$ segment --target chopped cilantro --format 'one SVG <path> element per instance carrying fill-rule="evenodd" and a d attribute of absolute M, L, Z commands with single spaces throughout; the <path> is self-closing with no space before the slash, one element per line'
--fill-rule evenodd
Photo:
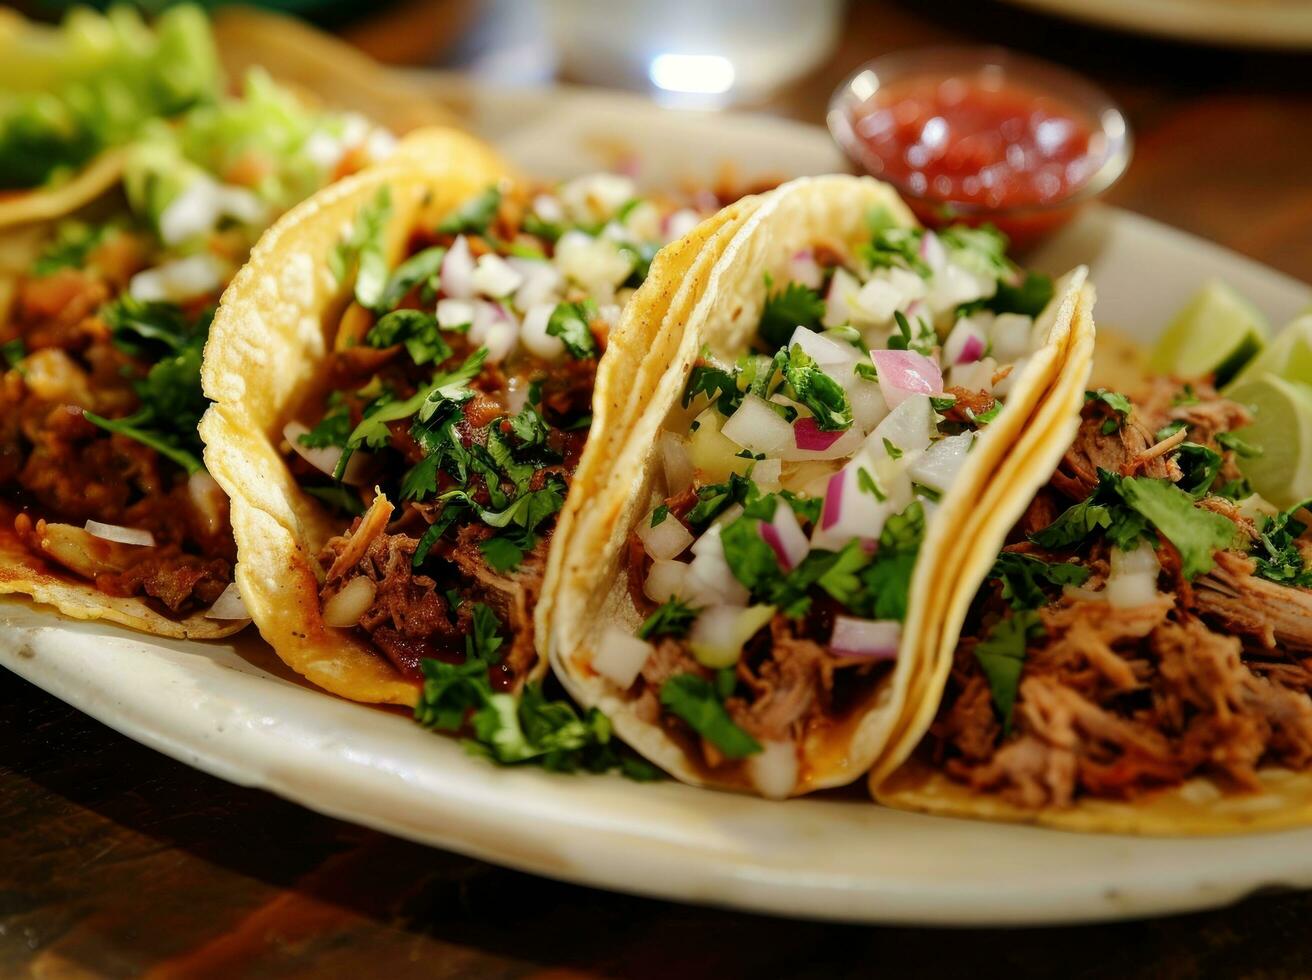
<path fill-rule="evenodd" d="M 988 224 L 978 227 L 954 225 L 938 233 L 941 242 L 953 262 L 975 274 L 995 279 L 1001 279 L 1012 272 L 1013 267 L 1006 255 L 1008 241 L 1005 235 L 993 226 Z"/>
<path fill-rule="evenodd" d="M 771 350 L 776 350 L 786 345 L 797 327 L 802 326 L 819 331 L 825 310 L 825 304 L 819 293 L 797 282 L 790 282 L 778 290 L 768 293 L 761 315 L 758 333 L 765 345 Z"/>
<path fill-rule="evenodd" d="M 108 235 L 116 226 L 112 223 L 94 225 L 71 219 L 60 222 L 56 229 L 55 236 L 32 265 L 32 275 L 36 277 L 46 277 L 66 267 L 81 268 L 87 265 L 91 253 L 104 242 Z"/>
<path fill-rule="evenodd" d="M 1308 569 L 1297 543 L 1298 539 L 1307 531 L 1309 526 L 1295 516 L 1312 502 L 1304 501 L 1276 515 L 1266 518 L 1261 525 L 1258 538 L 1251 550 L 1258 575 L 1271 581 L 1293 586 L 1312 587 L 1312 569 Z"/>
<path fill-rule="evenodd" d="M 1193 442 L 1183 442 L 1177 447 L 1175 459 L 1183 475 L 1177 485 L 1196 499 L 1200 498 L 1207 494 L 1215 481 L 1223 464 L 1222 455 L 1207 447 Z"/>
<path fill-rule="evenodd" d="M 597 342 L 590 329 L 589 324 L 597 315 L 595 304 L 590 299 L 575 303 L 562 303 L 557 305 L 551 314 L 546 329 L 548 335 L 559 338 L 571 355 L 577 359 L 596 358 L 599 352 Z"/>
<path fill-rule="evenodd" d="M 346 445 L 351 431 L 350 418 L 350 409 L 341 392 L 333 392 L 329 397 L 325 414 L 317 424 L 298 437 L 298 442 L 309 448 L 342 447 Z"/>
<path fill-rule="evenodd" d="M 869 269 L 892 267 L 906 268 L 927 279 L 933 272 L 919 255 L 919 249 L 923 233 L 918 229 L 889 225 L 873 228 L 872 242 L 858 246 L 857 255 Z"/>
<path fill-rule="evenodd" d="M 854 373 L 865 381 L 878 381 L 877 370 L 873 363 L 861 362 L 857 362 L 854 366 Z"/>
<path fill-rule="evenodd" d="M 435 316 L 429 312 L 412 309 L 399 309 L 384 314 L 369 330 L 365 339 L 366 344 L 375 348 L 384 348 L 403 343 L 414 364 L 421 366 L 430 362 L 439 363 L 451 357 L 452 349 L 440 333 Z"/>
<path fill-rule="evenodd" d="M 756 486 L 748 479 L 737 474 L 731 474 L 727 483 L 703 485 L 697 488 L 698 502 L 686 516 L 685 520 L 696 534 L 700 534 L 717 517 L 734 504 L 744 503 L 757 494 Z"/>
<path fill-rule="evenodd" d="M 385 249 L 386 227 L 391 215 L 390 189 L 384 185 L 371 201 L 361 207 L 349 232 L 335 247 L 329 257 L 329 267 L 338 282 L 345 282 L 354 270 L 355 275 L 354 296 L 357 302 L 367 309 L 374 310 L 380 307 L 388 276 Z"/>
<path fill-rule="evenodd" d="M 419 251 L 402 262 L 388 277 L 380 298 L 380 308 L 384 310 L 393 310 L 415 286 L 427 283 L 439 274 L 441 265 L 447 250 L 440 246 L 433 246 Z"/>
<path fill-rule="evenodd" d="M 1222 515 L 1195 507 L 1193 497 L 1168 481 L 1146 477 L 1125 477 L 1120 480 L 1118 490 L 1127 505 L 1153 524 L 1176 548 L 1181 556 L 1183 577 L 1189 580 L 1213 568 L 1213 551 L 1230 547 L 1235 543 L 1237 532 L 1235 525 Z"/>
<path fill-rule="evenodd" d="M 740 405 L 745 394 L 738 386 L 738 375 L 711 364 L 700 363 L 693 366 L 681 400 L 682 407 L 687 408 L 698 394 L 704 394 L 716 404 L 717 411 L 726 417 L 732 415 Z"/>
<path fill-rule="evenodd" d="M 471 632 L 465 637 L 465 650 L 467 660 L 477 660 L 486 665 L 497 664 L 501 658 L 500 650 L 504 643 L 504 639 L 500 634 L 502 627 L 500 619 L 490 607 L 483 603 L 475 603 L 472 608 Z"/>
<path fill-rule="evenodd" d="M 1003 552 L 998 557 L 988 577 L 1001 581 L 1002 587 L 1002 598 L 1010 603 L 1013 608 L 1018 610 L 1038 608 L 1048 602 L 1044 586 L 1084 585 L 1091 573 L 1088 568 L 1074 563 L 1058 562 L 1049 563 L 1033 556 L 1017 553 Z"/>
<path fill-rule="evenodd" d="M 489 188 L 465 202 L 444 218 L 437 226 L 437 231 L 442 234 L 485 233 L 501 204 L 501 191 L 495 187 Z"/>
<path fill-rule="evenodd" d="M 910 350 L 929 357 L 938 342 L 938 338 L 931 325 L 924 318 L 917 316 L 914 327 L 904 313 L 899 310 L 894 312 L 894 319 L 898 332 L 889 338 L 888 348 L 896 350 Z"/>
<path fill-rule="evenodd" d="M 682 637 L 687 635 L 698 611 L 677 597 L 672 597 L 656 609 L 651 615 L 646 618 L 637 631 L 637 636 L 644 640 L 662 636 Z"/>
<path fill-rule="evenodd" d="M 661 686 L 660 699 L 662 707 L 685 722 L 699 735 L 715 746 L 718 751 L 728 759 L 741 759 L 761 751 L 761 744 L 733 722 L 713 685 L 699 676 L 684 673 L 672 676 Z"/>
<path fill-rule="evenodd" d="M 853 419 L 851 409 L 846 393 L 839 383 L 821 369 L 811 357 L 796 343 L 789 352 L 784 368 L 784 375 L 793 398 L 811 411 L 817 427 L 823 431 L 842 431 L 851 427 Z"/>
<path fill-rule="evenodd" d="M 0 345 L 0 354 L 8 368 L 13 369 L 17 368 L 27 354 L 26 346 L 22 338 L 15 338 Z"/>
<path fill-rule="evenodd" d="M 1051 278 L 1040 273 L 1027 271 L 1019 285 L 1013 285 L 1005 279 L 999 280 L 994 296 L 980 302 L 980 306 L 997 314 L 1008 313 L 1015 313 L 1033 317 L 1039 316 L 1053 298 L 1054 290 Z"/>
<path fill-rule="evenodd" d="M 1039 615 L 1035 610 L 1018 610 L 994 624 L 974 648 L 974 654 L 987 679 L 994 705 L 1003 722 L 1004 735 L 1010 733 L 1013 711 L 1029 642 L 1040 638 L 1045 634 Z"/>
<path fill-rule="evenodd" d="M 1100 431 L 1105 435 L 1118 431 L 1133 409 L 1132 404 L 1128 398 L 1122 394 L 1104 388 L 1100 388 L 1095 391 L 1085 391 L 1085 402 L 1101 401 L 1111 409 L 1113 414 L 1109 415 L 1104 421 Z"/>
<path fill-rule="evenodd" d="M 895 460 L 900 459 L 903 455 L 903 451 L 896 446 L 886 437 L 882 437 L 883 446 L 889 458 Z"/>
<path fill-rule="evenodd" d="M 655 528 L 665 521 L 670 512 L 668 504 L 661 504 L 653 510 L 650 521 L 650 527 Z"/>
<path fill-rule="evenodd" d="M 1224 449 L 1232 452 L 1242 458 L 1254 458 L 1263 455 L 1263 448 L 1247 441 L 1233 432 L 1219 432 L 1215 438 L 1217 443 Z"/>
<path fill-rule="evenodd" d="M 957 399 L 955 395 L 948 394 L 941 396 L 930 396 L 930 403 L 934 411 L 941 414 L 950 410 L 956 405 Z"/>

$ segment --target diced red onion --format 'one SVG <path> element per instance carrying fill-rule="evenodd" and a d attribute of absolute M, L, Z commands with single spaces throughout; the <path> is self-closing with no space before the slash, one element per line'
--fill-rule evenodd
<path fill-rule="evenodd" d="M 882 392 L 889 407 L 894 408 L 913 394 L 938 395 L 943 392 L 943 380 L 939 366 L 931 359 L 917 352 L 908 350 L 876 350 L 871 352 Z"/>
<path fill-rule="evenodd" d="M 693 542 L 693 536 L 681 522 L 672 515 L 668 515 L 653 528 L 649 519 L 644 518 L 637 528 L 637 533 L 648 555 L 655 559 L 673 559 L 687 549 Z"/>
<path fill-rule="evenodd" d="M 809 543 L 798 522 L 792 507 L 783 500 L 777 502 L 772 520 L 760 522 L 759 529 L 762 538 L 773 550 L 782 568 L 786 571 L 798 567 L 809 551 Z"/>
<path fill-rule="evenodd" d="M 725 437 L 755 453 L 774 455 L 791 443 L 793 439 L 793 428 L 761 398 L 755 395 L 747 394 L 735 412 L 723 424 L 721 432 Z"/>
<path fill-rule="evenodd" d="M 829 647 L 833 652 L 875 660 L 892 660 L 897 658 L 902 634 L 902 624 L 894 620 L 868 620 L 840 615 L 835 617 Z"/>
<path fill-rule="evenodd" d="M 810 289 L 816 289 L 822 284 L 823 274 L 812 249 L 802 249 L 792 255 L 789 261 L 789 272 L 791 279 Z"/>
<path fill-rule="evenodd" d="M 651 644 L 615 626 L 608 626 L 600 635 L 592 661 L 592 668 L 622 689 L 627 689 L 633 685 L 654 648 Z"/>
<path fill-rule="evenodd" d="M 350 580 L 343 588 L 328 599 L 323 605 L 322 616 L 325 625 L 336 628 L 353 628 L 373 603 L 376 595 L 376 587 L 374 582 L 366 576 L 361 575 Z"/>
<path fill-rule="evenodd" d="M 302 444 L 299 438 L 310 430 L 302 424 L 294 421 L 286 424 L 282 432 L 293 451 L 316 469 L 330 476 L 334 473 L 342 452 L 341 448 L 332 446 L 318 447 L 309 447 Z M 367 468 L 369 459 L 368 455 L 357 450 L 352 454 L 341 482 L 350 485 L 361 485 L 367 481 L 364 475 Z"/>
<path fill-rule="evenodd" d="M 839 471 L 831 476 L 827 485 L 822 511 L 821 528 L 827 531 L 837 524 L 842 515 L 842 505 L 846 480 L 843 472 Z"/>
<path fill-rule="evenodd" d="M 131 528 L 87 519 L 83 529 L 89 534 L 100 539 L 122 544 L 147 547 L 155 547 L 155 539 L 149 530 Z"/>
<path fill-rule="evenodd" d="M 474 260 L 465 237 L 461 234 L 447 251 L 443 259 L 440 274 L 441 288 L 446 297 L 459 299 L 471 299 L 474 295 L 473 277 L 475 269 Z"/>
<path fill-rule="evenodd" d="M 209 619 L 224 620 L 246 620 L 251 618 L 239 590 L 237 583 L 231 582 L 205 613 L 204 617 Z"/>
<path fill-rule="evenodd" d="M 943 351 L 943 361 L 950 365 L 966 364 L 979 360 L 987 348 L 987 341 L 984 330 L 970 317 L 963 317 L 955 323 L 944 344 Z"/>
<path fill-rule="evenodd" d="M 820 430 L 813 417 L 800 417 L 793 423 L 792 430 L 796 448 L 806 451 L 826 451 L 845 433 L 841 431 L 832 431 Z"/>

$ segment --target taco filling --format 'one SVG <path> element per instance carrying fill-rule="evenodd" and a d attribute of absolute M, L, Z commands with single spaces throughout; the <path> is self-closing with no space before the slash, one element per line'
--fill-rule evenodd
<path fill-rule="evenodd" d="M 1312 652 L 1312 522 L 1301 504 L 1281 512 L 1252 491 L 1236 462 L 1261 450 L 1236 432 L 1252 422 L 1248 409 L 1207 387 L 1160 379 L 1136 402 L 1112 391 L 1089 392 L 1079 433 L 1055 474 L 1013 531 L 970 615 L 937 719 L 920 748 L 920 757 L 953 780 L 1022 808 L 1067 808 L 1087 800 L 1136 800 L 1165 788 L 1181 787 L 1192 802 L 1207 803 L 1229 791 L 1261 790 L 1266 772 L 1312 767 L 1312 679 L 1307 658 Z"/>
<path fill-rule="evenodd" d="M 704 215 L 675 201 L 638 197 L 630 179 L 596 174 L 549 189 L 520 184 L 487 189 L 448 214 L 436 227 L 415 228 L 392 261 L 385 255 L 390 202 L 385 188 L 363 209 L 333 255 L 341 277 L 354 276 L 353 295 L 334 330 L 319 389 L 291 413 L 280 449 L 299 485 L 338 516 L 340 530 L 318 551 L 323 624 L 353 633 L 406 678 L 419 683 L 429 671 L 455 682 L 431 663 L 486 669 L 495 690 L 518 690 L 537 664 L 532 623 L 550 536 L 589 430 L 594 373 L 608 335 L 662 244 L 687 233 Z"/>
<path fill-rule="evenodd" d="M 231 583 L 235 553 L 225 496 L 203 467 L 197 424 L 206 407 L 198 376 L 209 323 L 219 295 L 262 231 L 294 202 L 388 149 L 392 137 L 359 119 L 310 110 L 260 72 L 251 74 L 237 98 L 213 91 L 171 121 L 138 120 L 121 185 L 77 214 L 45 228 L 29 229 L 16 240 L 33 242 L 29 257 L 0 286 L 0 516 L 6 550 L 29 556 L 22 563 L 115 597 L 136 597 L 170 621 L 209 611 L 216 620 L 246 617 L 234 590 L 216 607 Z"/>
<path fill-rule="evenodd" d="M 635 635 L 613 626 L 602 635 L 590 668 L 623 692 L 642 721 L 661 726 L 706 775 L 786 796 L 798 782 L 801 741 L 820 728 L 846 725 L 900 655 L 912 576 L 925 532 L 982 430 L 1002 412 L 1009 389 L 1040 339 L 1034 320 L 1054 293 L 1046 277 L 1022 274 L 1005 256 L 1005 239 L 993 231 L 955 227 L 939 233 L 895 226 L 884 212 L 876 212 L 869 241 L 846 255 L 820 238 L 792 258 L 788 280 L 771 282 L 752 348 L 729 364 L 704 351 L 659 439 L 668 497 L 638 523 L 630 539 L 627 565 L 633 601 L 647 617 Z"/>

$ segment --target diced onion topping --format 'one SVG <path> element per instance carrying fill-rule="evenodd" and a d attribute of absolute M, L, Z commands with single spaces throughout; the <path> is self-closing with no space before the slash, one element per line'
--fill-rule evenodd
<path fill-rule="evenodd" d="M 446 297 L 458 299 L 471 299 L 474 295 L 473 279 L 475 268 L 474 260 L 465 237 L 460 234 L 444 256 L 440 272 L 440 281 L 442 290 Z"/>
<path fill-rule="evenodd" d="M 774 455 L 793 441 L 794 429 L 760 397 L 748 393 L 743 399 L 737 410 L 724 422 L 721 431 L 725 437 L 755 453 Z M 824 433 L 836 438 L 842 433 Z"/>
<path fill-rule="evenodd" d="M 524 283 L 524 276 L 504 259 L 493 253 L 488 253 L 479 257 L 471 279 L 471 284 L 476 292 L 495 299 L 503 298 L 515 292 Z"/>
<path fill-rule="evenodd" d="M 791 279 L 810 289 L 817 289 L 823 281 L 823 273 L 815 257 L 814 251 L 810 249 L 803 249 L 793 254 L 789 261 L 789 274 Z"/>
<path fill-rule="evenodd" d="M 360 619 L 373 603 L 376 593 L 376 586 L 372 580 L 362 575 L 350 580 L 343 588 L 328 599 L 323 606 L 322 615 L 325 625 L 336 628 L 348 628 L 356 626 Z"/>
<path fill-rule="evenodd" d="M 155 540 L 152 533 L 147 530 L 130 528 L 91 520 L 87 520 L 83 528 L 88 534 L 101 539 L 122 544 L 149 547 L 155 547 Z"/>
<path fill-rule="evenodd" d="M 609 626 L 604 630 L 599 639 L 597 650 L 592 659 L 592 668 L 622 689 L 631 688 L 654 649 L 651 644 L 614 626 Z"/>
<path fill-rule="evenodd" d="M 1110 572 L 1105 590 L 1107 600 L 1114 608 L 1132 608 L 1152 603 L 1158 596 L 1157 584 L 1160 571 L 1160 564 L 1152 545 L 1145 541 L 1129 552 L 1113 547 L 1110 558 Z"/>
<path fill-rule="evenodd" d="M 730 667 L 737 663 L 745 643 L 774 616 L 775 608 L 766 604 L 746 607 L 731 605 L 714 605 L 703 610 L 694 622 L 689 635 L 689 645 L 694 656 L 702 665 L 714 669 Z"/>
<path fill-rule="evenodd" d="M 693 542 L 693 536 L 681 522 L 672 515 L 668 514 L 653 528 L 649 519 L 644 519 L 636 531 L 643 543 L 647 554 L 654 559 L 673 559 L 687 549 Z"/>
<path fill-rule="evenodd" d="M 792 741 L 770 740 L 762 742 L 762 751 L 749 756 L 746 763 L 747 774 L 753 786 L 767 799 L 784 799 L 791 795 L 796 785 L 800 768 L 796 748 Z"/>
<path fill-rule="evenodd" d="M 946 339 L 943 349 L 943 360 L 951 366 L 979 361 L 987 348 L 987 340 L 983 329 L 969 317 L 962 317 L 955 325 Z"/>
<path fill-rule="evenodd" d="M 692 565 L 673 560 L 656 560 L 651 565 L 644 586 L 644 594 L 654 602 L 663 603 L 674 597 L 686 597 L 688 593 L 688 579 Z"/>
<path fill-rule="evenodd" d="M 693 464 L 689 455 L 688 440 L 671 431 L 663 431 L 659 439 L 659 444 L 668 492 L 672 495 L 680 493 L 691 484 L 693 476 Z"/>
<path fill-rule="evenodd" d="M 796 448 L 800 450 L 822 452 L 828 450 L 844 435 L 844 431 L 822 431 L 812 417 L 800 417 L 793 423 L 792 432 Z"/>
<path fill-rule="evenodd" d="M 801 563 L 809 551 L 809 543 L 791 507 L 783 500 L 777 503 L 773 518 L 769 521 L 763 521 L 759 526 L 761 537 L 774 551 L 783 570 L 791 570 Z"/>
<path fill-rule="evenodd" d="M 931 359 L 917 352 L 908 350 L 875 350 L 870 353 L 875 365 L 882 393 L 890 408 L 894 408 L 913 395 L 940 395 L 943 390 L 943 378 L 938 364 Z"/>
<path fill-rule="evenodd" d="M 897 659 L 903 626 L 895 620 L 869 620 L 840 615 L 835 617 L 829 645 L 833 651 L 841 654 L 878 660 Z"/>
<path fill-rule="evenodd" d="M 303 444 L 299 438 L 310 430 L 301 423 L 293 421 L 284 426 L 283 435 L 294 452 L 316 469 L 330 476 L 334 474 L 342 453 L 342 449 L 334 446 L 310 447 Z M 350 485 L 359 485 L 366 482 L 363 474 L 367 466 L 368 456 L 357 451 L 352 456 L 348 463 L 341 482 Z"/>
<path fill-rule="evenodd" d="M 233 582 L 227 586 L 204 615 L 205 618 L 220 620 L 246 620 L 251 618 L 240 592 L 237 583 Z"/>
<path fill-rule="evenodd" d="M 974 439 L 974 433 L 968 431 L 939 440 L 932 444 L 925 453 L 913 462 L 909 468 L 909 473 L 914 481 L 944 493 L 948 491 L 965 461 Z"/>

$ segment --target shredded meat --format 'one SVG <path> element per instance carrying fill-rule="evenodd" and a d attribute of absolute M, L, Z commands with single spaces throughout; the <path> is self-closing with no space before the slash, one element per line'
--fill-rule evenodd
<path fill-rule="evenodd" d="M 1200 613 L 1215 620 L 1225 631 L 1251 637 L 1266 648 L 1282 647 L 1298 651 L 1312 651 L 1312 591 L 1290 587 L 1257 577 L 1252 559 L 1230 552 L 1219 552 L 1213 569 L 1194 583 L 1194 599 Z"/>
<path fill-rule="evenodd" d="M 98 588 L 111 595 L 127 596 L 146 595 L 158 600 L 172 612 L 179 613 L 189 608 L 209 606 L 215 602 L 231 580 L 232 570 L 230 562 L 220 558 L 206 560 L 196 556 L 178 553 L 175 549 L 169 549 L 163 554 L 155 553 L 133 565 L 123 573 L 98 575 L 95 580 Z"/>
<path fill-rule="evenodd" d="M 835 659 L 823 646 L 813 640 L 799 636 L 797 626 L 785 617 L 776 615 L 771 621 L 769 654 L 754 669 L 747 657 L 738 664 L 738 677 L 753 694 L 750 700 L 736 697 L 726 700 L 726 706 L 734 721 L 759 739 L 776 740 L 796 737 L 803 721 L 817 709 L 823 708 L 833 687 Z"/>
<path fill-rule="evenodd" d="M 1104 401 L 1094 399 L 1084 405 L 1080 428 L 1072 446 L 1068 449 L 1051 480 L 1051 486 L 1072 500 L 1084 500 L 1098 484 L 1098 470 L 1124 475 L 1139 475 L 1176 480 L 1181 475 L 1177 465 L 1160 454 L 1150 452 L 1155 442 L 1152 431 L 1144 424 L 1136 410 L 1123 420 Z"/>

